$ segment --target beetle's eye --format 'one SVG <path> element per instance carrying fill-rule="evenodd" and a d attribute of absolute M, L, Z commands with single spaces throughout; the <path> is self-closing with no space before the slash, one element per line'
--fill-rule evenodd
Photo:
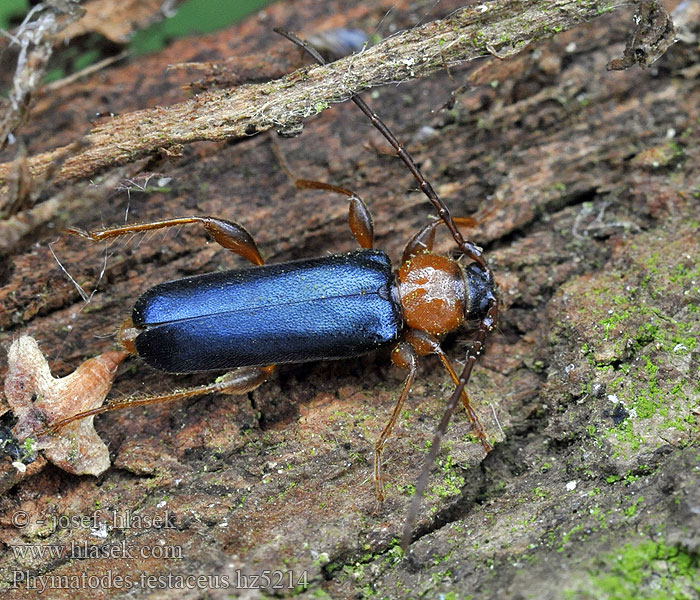
<path fill-rule="evenodd" d="M 468 320 L 481 320 L 485 315 L 491 302 L 495 297 L 495 292 L 493 279 L 488 271 L 483 270 L 477 263 L 472 263 L 463 268 L 468 297 L 465 306 L 465 318 Z"/>

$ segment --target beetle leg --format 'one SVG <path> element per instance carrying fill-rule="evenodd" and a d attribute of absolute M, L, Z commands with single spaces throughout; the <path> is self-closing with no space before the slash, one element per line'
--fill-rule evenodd
<path fill-rule="evenodd" d="M 314 180 L 298 179 L 292 173 L 274 137 L 272 137 L 272 149 L 281 167 L 288 177 L 294 182 L 297 189 L 313 189 L 330 191 L 344 195 L 349 198 L 349 224 L 351 231 L 361 248 L 368 249 L 373 248 L 374 238 L 373 221 L 370 211 L 362 199 L 350 190 L 331 184 Z"/>
<path fill-rule="evenodd" d="M 215 241 L 223 247 L 228 249 L 258 266 L 263 265 L 264 261 L 253 238 L 243 226 L 233 221 L 207 216 L 194 216 L 163 220 L 139 224 L 127 225 L 88 232 L 75 228 L 66 229 L 69 233 L 87 238 L 93 241 L 98 241 L 128 234 L 196 223 L 202 225 Z"/>
<path fill-rule="evenodd" d="M 404 249 L 402 257 L 402 264 L 408 261 L 415 255 L 425 252 L 430 252 L 433 248 L 435 237 L 435 230 L 442 221 L 434 220 L 428 223 L 411 238 Z"/>
<path fill-rule="evenodd" d="M 411 238 L 405 247 L 402 257 L 402 263 L 406 262 L 416 255 L 425 252 L 431 252 L 433 248 L 435 237 L 435 231 L 439 225 L 444 222 L 440 220 L 433 220 L 428 223 Z M 477 221 L 470 217 L 454 217 L 453 220 L 457 225 L 464 227 L 473 227 L 477 225 Z"/>
<path fill-rule="evenodd" d="M 449 399 L 442 417 L 434 435 L 430 449 L 422 470 L 416 482 L 415 491 L 405 523 L 401 543 L 402 549 L 406 552 L 411 540 L 413 526 L 416 520 L 420 506 L 421 498 L 426 487 L 431 467 L 434 463 L 449 421 L 470 378 L 472 370 L 484 347 L 485 340 L 489 332 L 494 328 L 499 312 L 497 299 L 493 296 L 489 299 L 489 305 L 485 315 L 482 319 L 471 347 L 468 352 L 464 367 L 456 383 L 456 388 Z"/>
<path fill-rule="evenodd" d="M 418 330 L 411 330 L 405 335 L 406 340 L 410 343 L 419 355 L 436 354 L 440 359 L 445 369 L 448 373 L 455 384 L 458 385 L 459 381 L 458 377 L 450 363 L 448 358 L 442 350 L 437 340 L 425 332 Z M 469 420 L 476 435 L 487 453 L 492 449 L 480 420 L 470 403 L 466 390 L 463 388 L 461 394 L 461 400 Z"/>
<path fill-rule="evenodd" d="M 461 393 L 461 399 L 468 417 L 473 429 L 481 444 L 485 452 L 490 452 L 492 447 L 488 440 L 483 426 L 477 414 L 471 406 L 466 390 L 463 389 Z M 458 377 L 444 352 L 438 346 L 438 356 L 455 384 L 458 385 L 459 381 Z"/>
<path fill-rule="evenodd" d="M 381 455 L 387 440 L 397 420 L 415 377 L 416 371 L 417 356 L 411 345 L 402 341 L 396 346 L 392 352 L 392 361 L 396 366 L 409 371 L 398 399 L 391 416 L 381 433 L 375 444 L 374 473 L 374 478 L 377 501 L 380 503 L 384 500 L 382 471 L 381 464 Z"/>
<path fill-rule="evenodd" d="M 344 188 L 323 182 L 313 180 L 299 179 L 294 182 L 298 189 L 318 189 L 331 191 L 345 195 L 349 198 L 349 224 L 351 231 L 362 249 L 372 249 L 374 240 L 374 233 L 372 216 L 368 208 L 362 199 L 351 191 Z"/>
<path fill-rule="evenodd" d="M 266 381 L 274 370 L 274 365 L 262 367 L 243 367 L 230 371 L 219 377 L 211 384 L 187 388 L 160 395 L 134 396 L 79 413 L 52 423 L 50 427 L 38 433 L 37 437 L 52 432 L 56 432 L 70 423 L 91 416 L 125 408 L 165 402 L 212 393 L 220 393 L 230 395 L 239 395 L 252 391 Z"/>

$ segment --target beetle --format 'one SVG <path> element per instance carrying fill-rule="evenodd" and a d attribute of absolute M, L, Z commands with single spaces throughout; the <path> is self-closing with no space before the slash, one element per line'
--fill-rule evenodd
<path fill-rule="evenodd" d="M 361 249 L 352 252 L 277 264 L 266 264 L 251 234 L 237 222 L 210 216 L 182 217 L 91 231 L 68 230 L 95 242 L 134 233 L 185 225 L 202 226 L 217 243 L 249 261 L 254 267 L 199 275 L 155 285 L 138 298 L 129 317 L 119 330 L 118 339 L 124 349 L 160 371 L 183 374 L 204 371 L 227 371 L 213 383 L 161 395 L 129 398 L 62 419 L 40 433 L 54 432 L 73 421 L 116 409 L 212 393 L 243 394 L 253 390 L 270 377 L 275 365 L 355 357 L 392 344 L 391 362 L 408 372 L 391 416 L 374 445 L 374 486 L 378 502 L 383 501 L 382 453 L 415 378 L 419 355 L 436 354 L 456 386 L 436 431 L 426 462 L 418 481 L 404 531 L 403 546 L 408 544 L 420 499 L 451 415 L 460 401 L 485 452 L 492 449 L 465 390 L 473 368 L 498 317 L 498 296 L 493 274 L 477 245 L 464 239 L 457 226 L 468 220 L 455 219 L 397 138 L 358 95 L 351 98 L 395 150 L 437 212 L 438 220 L 429 222 L 406 245 L 399 268 L 394 272 L 388 254 L 374 248 L 373 218 L 364 202 L 349 190 L 321 182 L 298 180 L 297 187 L 311 187 L 341 193 L 349 197 L 349 227 Z M 468 321 L 479 321 L 476 334 L 459 377 L 440 346 L 440 340 Z M 437 226 L 444 223 L 461 253 L 472 262 L 465 266 L 456 260 L 432 252 Z M 320 65 L 326 62 L 315 49 L 286 30 L 275 30 L 308 52 Z"/>

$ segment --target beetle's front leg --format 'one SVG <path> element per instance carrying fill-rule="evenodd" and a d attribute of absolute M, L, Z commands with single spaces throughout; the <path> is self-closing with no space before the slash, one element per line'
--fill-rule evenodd
<path fill-rule="evenodd" d="M 405 263 L 415 256 L 425 252 L 432 252 L 435 239 L 436 228 L 440 225 L 445 223 L 441 220 L 435 220 L 429 222 L 410 239 L 404 249 L 402 257 L 402 263 Z M 453 221 L 459 226 L 466 227 L 473 227 L 478 224 L 476 220 L 470 217 L 453 217 Z"/>
<path fill-rule="evenodd" d="M 214 240 L 224 248 L 228 249 L 258 266 L 263 265 L 264 261 L 253 238 L 247 230 L 237 222 L 208 216 L 194 216 L 169 219 L 139 224 L 126 225 L 87 232 L 76 228 L 66 229 L 69 233 L 87 238 L 93 241 L 99 241 L 124 235 L 190 224 L 199 224 L 211 235 Z"/>
<path fill-rule="evenodd" d="M 455 384 L 458 385 L 458 377 L 445 354 L 440 347 L 439 343 L 434 337 L 427 333 L 419 330 L 410 330 L 406 335 L 406 339 L 413 347 L 419 355 L 436 354 L 440 359 L 445 369 L 448 373 Z M 486 453 L 490 452 L 492 448 L 490 443 L 487 438 L 485 430 L 477 414 L 471 405 L 466 390 L 462 389 L 460 396 L 468 418 L 476 435 Z"/>
<path fill-rule="evenodd" d="M 387 440 L 397 420 L 415 377 L 417 366 L 417 356 L 411 345 L 402 341 L 394 349 L 392 353 L 392 361 L 396 366 L 409 371 L 404 382 L 402 389 L 391 416 L 381 433 L 375 444 L 374 473 L 374 477 L 376 496 L 378 504 L 382 503 L 384 499 L 381 455 Z"/>

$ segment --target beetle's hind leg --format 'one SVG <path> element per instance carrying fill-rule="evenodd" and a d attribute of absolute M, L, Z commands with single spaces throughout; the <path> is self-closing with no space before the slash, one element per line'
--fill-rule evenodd
<path fill-rule="evenodd" d="M 264 261 L 253 238 L 247 230 L 237 222 L 208 216 L 194 216 L 168 219 L 145 223 L 120 226 L 87 232 L 76 228 L 66 229 L 69 233 L 87 238 L 93 241 L 99 241 L 124 235 L 190 224 L 199 224 L 207 231 L 218 244 L 246 259 L 258 266 L 263 265 Z"/>
<path fill-rule="evenodd" d="M 92 409 L 52 423 L 50 427 L 38 433 L 37 437 L 49 433 L 54 433 L 70 423 L 88 417 L 125 408 L 165 402 L 213 393 L 220 393 L 230 395 L 238 395 L 247 393 L 255 389 L 267 380 L 274 370 L 274 365 L 260 367 L 242 367 L 226 373 L 218 378 L 212 383 L 200 386 L 182 389 L 159 395 L 133 396 Z"/>

